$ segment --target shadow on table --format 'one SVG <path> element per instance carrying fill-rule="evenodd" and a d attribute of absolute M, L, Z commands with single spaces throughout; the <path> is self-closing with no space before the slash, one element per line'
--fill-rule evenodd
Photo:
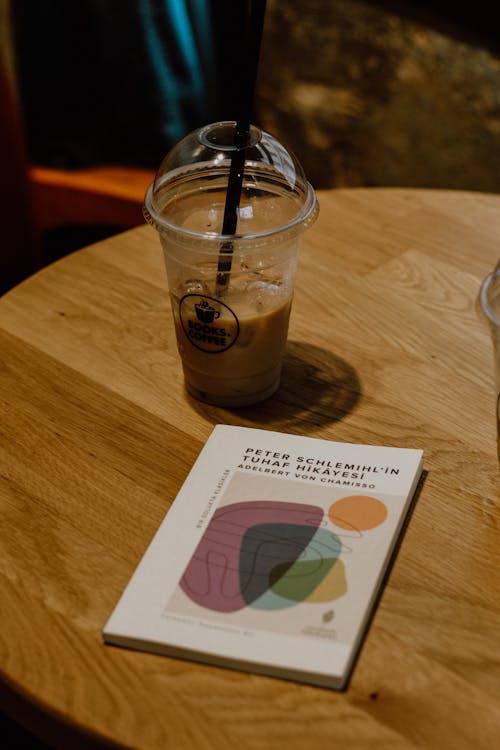
<path fill-rule="evenodd" d="M 276 394 L 260 404 L 236 409 L 224 410 L 198 402 L 190 398 L 193 407 L 200 413 L 216 422 L 222 422 L 265 428 L 270 425 L 276 430 L 289 431 L 299 428 L 302 434 L 313 433 L 320 427 L 341 419 L 354 409 L 361 397 L 361 383 L 355 369 L 343 359 L 320 347 L 301 341 L 289 340 L 283 366 L 281 385 Z M 223 420 L 219 417 L 222 411 L 225 415 Z"/>
<path fill-rule="evenodd" d="M 44 743 L 22 727 L 4 713 L 0 712 L 0 735 L 2 738 L 2 746 L 3 750 L 18 750 L 21 748 L 24 750 L 51 750 L 50 746 Z"/>

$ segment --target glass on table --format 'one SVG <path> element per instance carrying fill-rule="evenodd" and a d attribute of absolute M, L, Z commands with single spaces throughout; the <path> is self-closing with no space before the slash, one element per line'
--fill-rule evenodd
<path fill-rule="evenodd" d="M 196 399 L 223 407 L 234 407 L 254 404 L 272 395 L 278 389 L 287 335 L 301 235 L 315 221 L 318 211 L 316 195 L 296 157 L 271 135 L 251 125 L 247 142 L 237 145 L 235 122 L 220 122 L 204 126 L 185 137 L 167 154 L 146 194 L 144 210 L 145 219 L 157 229 L 163 249 L 178 347 L 187 391 Z M 239 164 L 241 182 L 236 225 L 231 235 L 224 234 L 227 200 L 234 163 Z"/>
<path fill-rule="evenodd" d="M 496 390 L 496 413 L 497 435 L 497 451 L 500 464 L 500 259 L 495 268 L 483 281 L 480 288 L 478 300 L 480 308 L 488 323 L 492 339 L 494 362 L 494 378 Z"/>

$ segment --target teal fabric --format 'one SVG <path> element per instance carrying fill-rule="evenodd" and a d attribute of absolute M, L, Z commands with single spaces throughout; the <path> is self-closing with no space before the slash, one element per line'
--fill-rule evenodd
<path fill-rule="evenodd" d="M 64 0 L 16 0 L 11 4 L 14 46 L 30 156 L 39 163 L 60 167 L 75 167 L 98 163 L 116 163 L 155 167 L 172 144 L 195 127 L 220 118 L 222 114 L 214 9 L 217 0 L 79 0 L 75 3 Z"/>

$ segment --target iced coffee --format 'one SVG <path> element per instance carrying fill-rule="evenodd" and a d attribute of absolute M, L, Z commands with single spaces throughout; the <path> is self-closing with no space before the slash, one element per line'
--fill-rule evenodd
<path fill-rule="evenodd" d="M 146 196 L 145 217 L 158 230 L 164 254 L 177 341 L 187 392 L 199 400 L 227 407 L 253 404 L 271 396 L 279 386 L 291 308 L 300 237 L 316 217 L 317 205 L 314 191 L 305 178 L 297 160 L 273 137 L 253 127 L 245 149 L 245 165 L 235 234 L 230 236 L 221 234 L 234 138 L 234 123 L 217 123 L 196 131 L 185 139 L 167 156 Z M 219 284 L 223 259 L 224 285 Z"/>
<path fill-rule="evenodd" d="M 186 386 L 189 393 L 199 400 L 224 406 L 241 406 L 265 399 L 274 393 L 279 386 L 283 357 L 287 336 L 291 304 L 291 297 L 281 292 L 276 284 L 256 282 L 249 289 L 237 293 L 231 292 L 223 301 L 197 292 L 182 294 L 182 290 L 177 290 L 171 297 L 178 347 L 182 362 Z"/>

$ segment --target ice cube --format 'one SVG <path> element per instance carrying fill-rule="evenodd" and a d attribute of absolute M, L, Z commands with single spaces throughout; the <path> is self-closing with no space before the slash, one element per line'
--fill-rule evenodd
<path fill-rule="evenodd" d="M 250 294 L 257 309 L 262 309 L 271 306 L 278 298 L 282 296 L 283 292 L 282 282 L 278 280 L 269 281 L 259 280 L 252 280 L 246 287 L 246 292 Z"/>
<path fill-rule="evenodd" d="M 203 281 L 199 279 L 190 279 L 185 281 L 180 285 L 180 289 L 179 291 L 183 294 L 200 294 L 207 295 L 209 292 L 207 285 Z"/>

